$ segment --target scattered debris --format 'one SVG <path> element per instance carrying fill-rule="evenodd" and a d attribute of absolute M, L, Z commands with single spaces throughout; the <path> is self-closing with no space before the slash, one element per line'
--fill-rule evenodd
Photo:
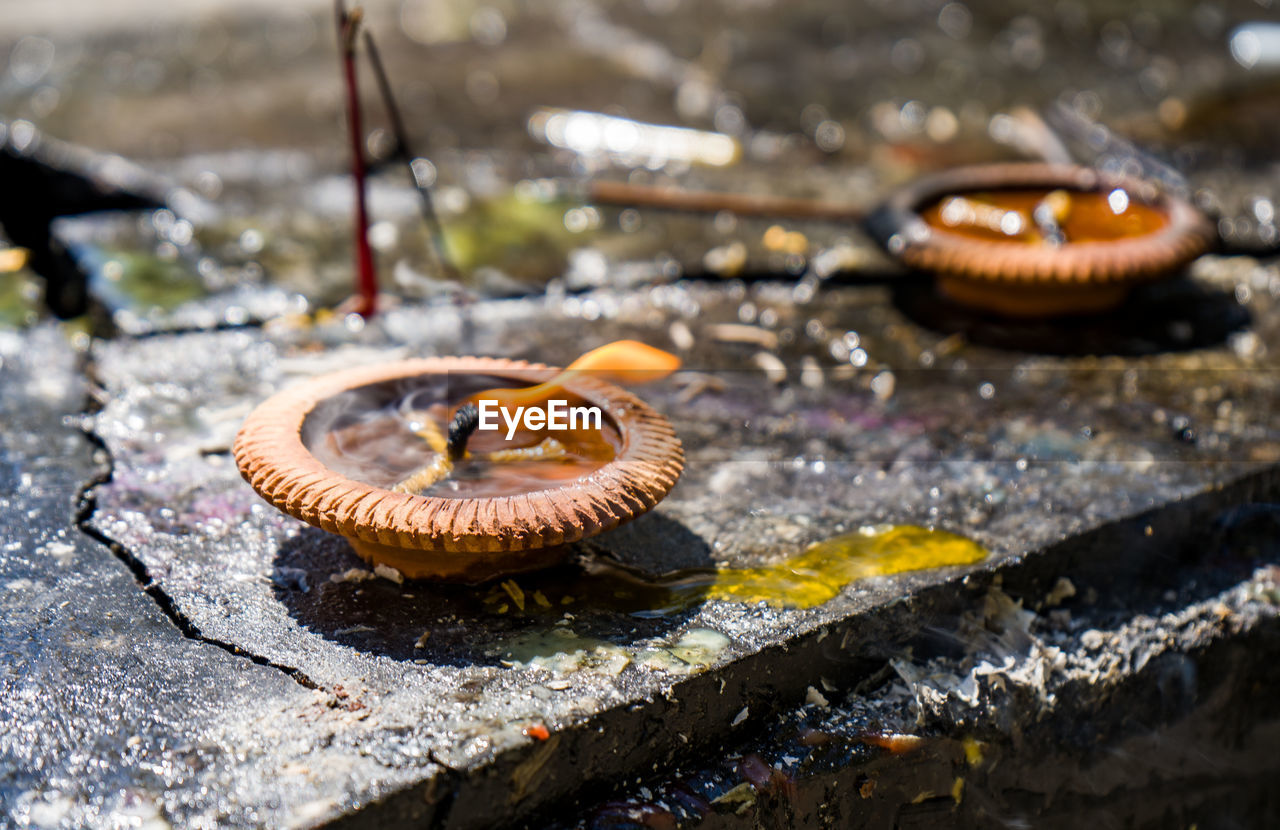
<path fill-rule="evenodd" d="M 525 594 L 518 584 L 511 578 L 500 583 L 501 587 L 512 600 L 518 609 L 523 612 L 525 609 Z"/>
<path fill-rule="evenodd" d="M 354 582 L 360 582 L 370 580 L 375 578 L 374 572 L 361 568 L 351 568 L 344 572 L 331 574 L 328 580 L 333 583 Z"/>
<path fill-rule="evenodd" d="M 779 346 L 778 336 L 775 332 L 757 326 L 735 323 L 722 323 L 709 326 L 708 330 L 712 338 L 719 342 L 752 344 L 769 351 L 775 351 Z"/>
<path fill-rule="evenodd" d="M 769 352 L 762 351 L 755 354 L 753 358 L 754 364 L 763 371 L 768 380 L 775 385 L 780 385 L 786 382 L 787 370 L 785 365 L 780 358 Z"/>
<path fill-rule="evenodd" d="M 735 813 L 741 814 L 756 803 L 756 792 L 749 782 L 743 782 L 714 799 L 711 803 L 735 807 Z"/>
<path fill-rule="evenodd" d="M 747 262 L 747 248 L 742 242 L 736 240 L 725 245 L 715 247 L 706 252 L 703 258 L 703 266 L 709 272 L 724 277 L 734 277 L 741 274 Z"/>
<path fill-rule="evenodd" d="M 682 321 L 676 320 L 669 326 L 668 335 L 676 349 L 680 351 L 689 351 L 695 346 L 696 342 L 694 336 L 688 326 Z"/>
<path fill-rule="evenodd" d="M 1051 607 L 1061 604 L 1063 601 L 1076 595 L 1077 591 L 1073 583 L 1067 577 L 1063 576 L 1058 578 L 1053 587 L 1045 598 L 1045 605 Z"/>
<path fill-rule="evenodd" d="M 404 580 L 403 574 L 395 568 L 381 563 L 375 564 L 374 572 L 377 576 L 388 580 L 397 584 L 403 584 Z"/>

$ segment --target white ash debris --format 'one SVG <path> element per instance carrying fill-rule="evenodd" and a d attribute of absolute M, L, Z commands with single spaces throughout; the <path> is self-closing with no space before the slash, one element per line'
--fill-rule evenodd
<path fill-rule="evenodd" d="M 809 705 L 815 705 L 824 709 L 829 707 L 829 702 L 827 698 L 813 686 L 808 686 L 805 701 Z"/>
<path fill-rule="evenodd" d="M 329 581 L 334 583 L 351 582 L 360 582 L 369 580 L 374 578 L 373 572 L 360 568 L 352 568 L 340 573 L 334 573 L 330 575 Z"/>
<path fill-rule="evenodd" d="M 963 617 L 954 638 L 965 644 L 966 654 L 960 661 L 945 658 L 933 659 L 920 666 L 905 660 L 892 661 L 893 668 L 906 684 L 915 701 L 916 720 L 922 723 L 935 717 L 944 717 L 955 722 L 972 721 L 985 710 L 993 715 L 995 703 L 1015 694 L 1031 698 L 1030 703 L 1040 710 L 1052 709 L 1057 700 L 1050 688 L 1051 674 L 1065 670 L 1065 656 L 1059 647 L 1045 643 L 1031 632 L 1037 616 L 998 588 L 992 588 L 983 598 L 979 608 Z"/>
<path fill-rule="evenodd" d="M 388 580 L 397 584 L 403 584 L 404 580 L 403 574 L 396 568 L 380 563 L 376 563 L 374 570 L 374 574 L 378 577 Z"/>
<path fill-rule="evenodd" d="M 936 722 L 1007 729 L 1013 711 L 1048 713 L 1061 704 L 1059 694 L 1070 684 L 1075 696 L 1084 693 L 1104 697 L 1125 678 L 1139 672 L 1160 656 L 1187 653 L 1210 641 L 1251 629 L 1260 619 L 1280 617 L 1280 566 L 1265 566 L 1248 579 L 1216 595 L 1157 616 L 1139 614 L 1113 629 L 1090 628 L 1084 618 L 1063 627 L 1061 615 L 1039 616 L 994 586 L 951 636 L 965 645 L 964 657 L 938 657 L 922 662 L 905 657 L 890 662 L 902 682 L 890 688 L 888 696 L 907 701 L 917 726 Z"/>
<path fill-rule="evenodd" d="M 1059 577 L 1055 584 L 1045 598 L 1045 605 L 1050 607 L 1060 605 L 1066 600 L 1076 595 L 1076 589 L 1074 585 L 1066 576 Z"/>

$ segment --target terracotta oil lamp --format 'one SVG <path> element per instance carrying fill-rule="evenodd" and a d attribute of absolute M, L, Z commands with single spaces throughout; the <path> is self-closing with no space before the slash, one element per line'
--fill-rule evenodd
<path fill-rule="evenodd" d="M 609 380 L 649 380 L 674 370 L 679 360 L 642 344 L 625 341 L 589 353 L 566 370 L 518 361 L 473 357 L 426 358 L 347 370 L 319 377 L 276 394 L 250 414 L 237 437 L 234 452 L 241 474 L 264 499 L 298 519 L 347 538 L 358 555 L 371 564 L 393 567 L 406 577 L 471 582 L 555 564 L 568 554 L 567 544 L 610 529 L 653 508 L 673 488 L 683 466 L 683 450 L 669 422 L 641 400 Z M 555 399 L 600 412 L 598 427 L 585 419 L 557 432 L 529 428 L 477 430 L 476 409 L 465 405 L 476 400 L 538 408 Z"/>
<path fill-rule="evenodd" d="M 1013 317 L 1041 317 L 1100 312 L 1119 306 L 1135 286 L 1170 276 L 1218 241 L 1213 223 L 1186 201 L 1148 182 L 1075 165 L 1035 163 L 1007 163 L 956 168 L 920 178 L 897 191 L 867 217 L 856 205 L 764 195 L 700 192 L 608 182 L 592 182 L 586 196 L 593 202 L 705 213 L 726 210 L 743 216 L 774 217 L 861 224 L 893 257 L 912 267 L 936 274 L 938 291 L 957 302 L 973 308 Z"/>
<path fill-rule="evenodd" d="M 1038 317 L 1107 311 L 1121 304 L 1135 286 L 1171 275 L 1207 250 L 1217 237 L 1213 225 L 1189 203 L 1140 180 L 1073 165 L 1010 163 L 959 168 L 924 177 L 895 193 L 868 219 L 868 229 L 889 252 L 909 266 L 936 273 L 938 291 L 962 305 L 1016 317 Z"/>

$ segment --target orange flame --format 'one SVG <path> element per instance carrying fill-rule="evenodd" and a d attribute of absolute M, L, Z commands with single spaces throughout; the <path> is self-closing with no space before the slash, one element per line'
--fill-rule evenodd
<path fill-rule="evenodd" d="M 680 368 L 681 361 L 679 357 L 634 340 L 620 340 L 605 345 L 583 354 L 553 379 L 534 386 L 522 388 L 497 388 L 474 394 L 466 402 L 475 403 L 482 399 L 498 401 L 499 405 L 511 408 L 519 406 L 541 406 L 563 391 L 564 384 L 577 373 L 587 373 L 610 382 L 634 384 L 646 383 L 664 378 Z"/>

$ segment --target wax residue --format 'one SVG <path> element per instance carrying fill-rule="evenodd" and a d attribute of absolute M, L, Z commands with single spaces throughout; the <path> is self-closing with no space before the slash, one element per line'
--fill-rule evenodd
<path fill-rule="evenodd" d="M 753 604 L 761 602 L 780 608 L 812 608 L 833 599 L 850 583 L 866 578 L 940 567 L 970 565 L 985 559 L 987 552 L 974 541 L 950 532 L 914 526 L 875 525 L 815 543 L 803 551 L 772 564 L 750 568 L 690 568 L 654 576 L 610 560 L 595 558 L 582 562 L 580 571 L 572 578 L 523 577 L 519 604 L 512 599 L 512 579 L 492 588 L 484 600 L 497 613 L 547 610 L 556 613 L 582 606 L 608 609 L 643 618 L 665 617 L 713 600 Z M 525 602 L 525 592 L 538 601 Z"/>

